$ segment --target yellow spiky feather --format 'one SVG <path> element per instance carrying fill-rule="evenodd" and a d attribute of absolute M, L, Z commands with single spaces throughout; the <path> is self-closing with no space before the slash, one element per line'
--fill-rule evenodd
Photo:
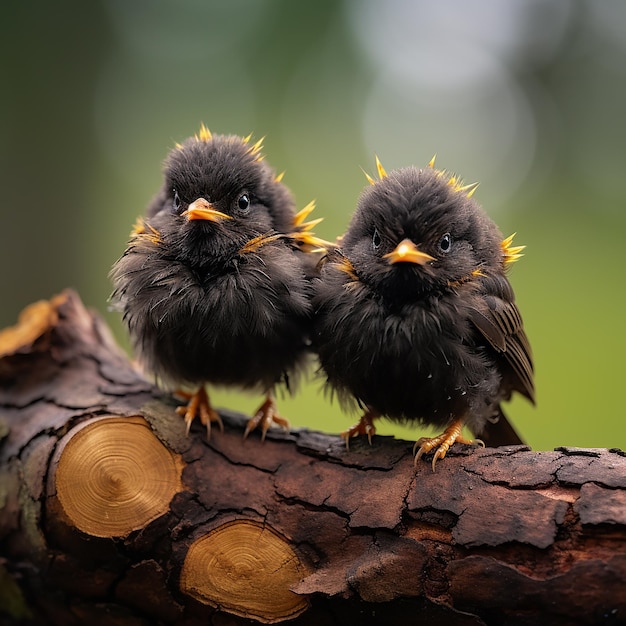
<path fill-rule="evenodd" d="M 519 246 L 512 246 L 513 239 L 516 233 L 514 233 L 506 238 L 500 243 L 504 259 L 504 264 L 507 265 L 512 263 L 518 260 L 524 255 L 522 253 L 526 246 L 523 245 Z"/>
<path fill-rule="evenodd" d="M 315 205 L 315 200 L 312 200 L 304 207 L 299 211 L 298 211 L 294 217 L 294 226 L 302 227 L 304 221 L 308 216 L 315 208 L 316 204 Z"/>
<path fill-rule="evenodd" d="M 341 261 L 336 263 L 338 269 L 344 273 L 348 275 L 353 282 L 358 282 L 359 278 L 356 274 L 356 271 L 350 260 L 345 257 L 341 257 Z"/>
<path fill-rule="evenodd" d="M 380 160 L 376 154 L 375 157 L 375 161 L 378 175 L 380 181 L 387 177 L 387 173 Z M 370 185 L 374 185 L 376 183 L 375 179 L 371 176 L 362 168 L 362 170 L 366 178 Z"/>
<path fill-rule="evenodd" d="M 455 188 L 456 191 L 464 193 L 470 199 L 474 194 L 479 185 L 478 181 L 465 185 L 460 185 Z"/>
<path fill-rule="evenodd" d="M 130 235 L 135 236 L 145 233 L 145 222 L 142 216 L 138 216 L 132 228 Z"/>
<path fill-rule="evenodd" d="M 281 182 L 285 174 L 285 171 L 283 171 L 281 172 L 275 176 L 274 181 L 274 182 L 279 183 Z"/>
<path fill-rule="evenodd" d="M 436 154 L 428 161 L 428 167 L 435 170 L 437 177 L 446 177 L 448 186 L 452 187 L 454 191 L 464 193 L 469 199 L 473 196 L 479 185 L 478 182 L 466 184 L 460 178 L 453 174 L 450 174 L 444 170 L 439 170 L 435 168 Z M 376 154 L 376 167 L 380 181 L 387 177 L 387 173 L 380 160 Z M 369 184 L 372 185 L 376 184 L 376 180 L 363 169 L 362 170 Z"/>
<path fill-rule="evenodd" d="M 376 156 L 376 165 L 379 177 L 381 180 L 387 176 L 387 173 L 379 159 L 377 155 Z"/>
<path fill-rule="evenodd" d="M 159 231 L 150 225 L 148 225 L 150 232 L 144 234 L 152 244 L 158 245 L 162 242 L 161 235 Z"/>
<path fill-rule="evenodd" d="M 197 140 L 205 142 L 211 141 L 212 137 L 212 134 L 208 127 L 203 123 L 201 123 L 200 129 L 198 133 L 194 135 Z"/>
<path fill-rule="evenodd" d="M 324 220 L 321 218 L 305 221 L 315 208 L 315 201 L 313 200 L 295 214 L 293 222 L 294 230 L 290 235 L 300 249 L 308 253 L 325 251 L 334 245 L 314 235 L 312 229 Z"/>
<path fill-rule="evenodd" d="M 282 238 L 284 236 L 276 233 L 270 234 L 265 233 L 254 238 L 247 242 L 239 251 L 239 255 L 256 252 L 262 246 Z"/>
<path fill-rule="evenodd" d="M 131 231 L 130 235 L 132 239 L 140 238 L 144 238 L 156 245 L 160 244 L 162 240 L 160 232 L 151 225 L 146 223 L 143 217 L 138 217 Z"/>
<path fill-rule="evenodd" d="M 435 171 L 438 178 L 447 178 L 447 185 L 451 187 L 455 192 L 464 193 L 469 198 L 471 198 L 480 184 L 476 182 L 468 184 L 464 184 L 463 180 L 456 175 L 446 172 L 446 170 L 439 170 L 435 168 L 436 153 L 429 161 L 427 166 Z"/>
<path fill-rule="evenodd" d="M 261 151 L 263 147 L 263 142 L 266 136 L 263 136 L 248 148 L 249 153 L 255 157 L 255 161 L 260 162 L 265 158 Z M 248 144 L 251 142 L 252 136 L 252 132 L 249 135 L 243 138 L 243 141 Z"/>
<path fill-rule="evenodd" d="M 374 185 L 376 181 L 375 180 L 372 176 L 371 176 L 362 168 L 361 168 L 367 180 L 370 185 Z"/>

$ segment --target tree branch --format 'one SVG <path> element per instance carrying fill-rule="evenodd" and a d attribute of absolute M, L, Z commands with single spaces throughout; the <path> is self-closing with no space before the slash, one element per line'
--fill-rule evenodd
<path fill-rule="evenodd" d="M 560 448 L 552 452 L 533 452 L 525 447 L 452 450 L 433 474 L 428 463 L 413 466 L 411 442 L 376 436 L 372 446 L 356 441 L 347 452 L 339 437 L 301 429 L 286 433 L 271 431 L 263 444 L 256 435 L 241 439 L 247 417 L 226 411 L 220 412 L 226 429 L 207 442 L 199 425 L 187 436 L 172 399 L 163 395 L 134 370 L 97 314 L 86 311 L 75 294 L 70 291 L 27 308 L 17 325 L 0 333 L 0 611 L 4 623 L 231 624 L 292 620 L 293 624 L 381 624 L 435 620 L 447 624 L 614 624 L 626 622 L 626 457 L 620 450 Z"/>

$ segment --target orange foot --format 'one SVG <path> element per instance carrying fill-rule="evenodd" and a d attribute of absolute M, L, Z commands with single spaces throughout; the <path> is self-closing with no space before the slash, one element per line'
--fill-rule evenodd
<path fill-rule="evenodd" d="M 290 427 L 289 421 L 279 415 L 275 399 L 270 392 L 254 416 L 247 423 L 244 433 L 244 439 L 255 429 L 260 425 L 262 434 L 261 438 L 263 442 L 267 432 L 272 424 L 279 425 L 288 432 Z"/>
<path fill-rule="evenodd" d="M 347 430 L 341 433 L 341 437 L 345 440 L 346 448 L 349 451 L 349 442 L 350 438 L 360 435 L 367 435 L 369 443 L 371 446 L 373 436 L 376 432 L 376 428 L 373 420 L 379 416 L 376 412 L 368 408 L 358 423 L 353 425 Z"/>
<path fill-rule="evenodd" d="M 415 443 L 413 451 L 415 455 L 414 462 L 415 466 L 422 456 L 437 447 L 432 462 L 432 469 L 434 473 L 437 460 L 445 457 L 447 452 L 452 445 L 456 442 L 463 444 L 485 446 L 484 442 L 478 439 L 474 440 L 469 440 L 463 437 L 461 434 L 464 421 L 461 417 L 452 423 L 441 435 L 432 438 L 428 437 L 422 437 Z M 416 455 L 415 450 L 419 445 L 419 449 Z"/>
<path fill-rule="evenodd" d="M 198 416 L 202 424 L 206 426 L 207 432 L 207 439 L 210 439 L 211 431 L 211 422 L 216 422 L 223 433 L 223 423 L 218 413 L 211 406 L 208 395 L 204 387 L 202 387 L 192 394 L 184 391 L 177 391 L 176 394 L 188 400 L 187 406 L 180 406 L 175 410 L 179 415 L 183 416 L 186 424 L 186 431 L 188 435 L 192 422 Z"/>

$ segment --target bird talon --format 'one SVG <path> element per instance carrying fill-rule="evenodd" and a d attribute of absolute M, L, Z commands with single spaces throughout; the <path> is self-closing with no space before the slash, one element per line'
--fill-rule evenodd
<path fill-rule="evenodd" d="M 424 453 L 424 449 L 420 447 L 416 454 L 415 449 L 415 445 L 413 449 L 414 459 L 414 467 L 416 467 L 419 460 L 422 456 Z"/>
<path fill-rule="evenodd" d="M 193 421 L 194 417 L 193 415 L 187 415 L 187 405 L 182 405 L 175 409 L 176 413 L 182 417 L 183 417 L 186 426 L 185 431 L 186 436 L 189 436 L 191 425 Z"/>
<path fill-rule="evenodd" d="M 416 466 L 420 458 L 425 454 L 431 451 L 437 445 L 437 441 L 438 437 L 436 438 L 421 437 L 421 438 L 417 440 L 413 447 L 414 462 L 414 466 Z"/>
<path fill-rule="evenodd" d="M 369 444 L 371 445 L 373 436 L 376 432 L 376 428 L 374 424 L 374 420 L 378 415 L 378 414 L 368 409 L 360 419 L 358 423 L 352 426 L 340 434 L 341 438 L 344 439 L 347 451 L 349 451 L 349 439 L 361 435 L 367 435 Z"/>
<path fill-rule="evenodd" d="M 438 448 L 433 457 L 432 464 L 432 471 L 435 472 L 437 460 L 445 458 L 450 446 L 444 443 Z"/>
<path fill-rule="evenodd" d="M 290 424 L 288 420 L 280 416 L 273 395 L 269 394 L 264 402 L 254 415 L 247 423 L 244 431 L 243 438 L 246 439 L 250 433 L 260 425 L 261 431 L 261 441 L 265 441 L 266 435 L 272 424 L 276 424 L 288 432 L 290 428 Z"/>
<path fill-rule="evenodd" d="M 435 471 L 437 461 L 444 458 L 452 445 L 456 442 L 468 445 L 476 445 L 484 447 L 485 443 L 478 439 L 474 440 L 470 440 L 462 436 L 463 418 L 455 420 L 442 434 L 435 437 L 422 437 L 415 443 L 413 448 L 414 460 L 414 466 L 416 466 L 420 458 L 425 454 L 436 448 L 432 461 L 432 470 Z"/>
<path fill-rule="evenodd" d="M 216 422 L 223 433 L 223 423 L 220 416 L 211 406 L 208 395 L 205 389 L 202 386 L 198 391 L 192 394 L 178 391 L 175 393 L 189 400 L 186 405 L 176 407 L 176 413 L 184 418 L 186 426 L 186 434 L 188 437 L 193 420 L 198 417 L 201 423 L 206 426 L 207 436 L 207 441 L 210 440 L 211 432 L 211 423 Z"/>
<path fill-rule="evenodd" d="M 346 449 L 346 451 L 349 451 L 349 441 L 351 437 L 355 436 L 359 433 L 351 433 L 351 429 L 346 430 L 340 433 L 340 437 L 344 440 Z"/>

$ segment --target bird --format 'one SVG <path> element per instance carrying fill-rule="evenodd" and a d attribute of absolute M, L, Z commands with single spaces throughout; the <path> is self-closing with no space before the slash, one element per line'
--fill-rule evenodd
<path fill-rule="evenodd" d="M 163 165 L 163 184 L 133 228 L 128 245 L 109 273 L 114 287 L 110 300 L 114 309 L 120 312 L 129 332 L 133 350 L 142 369 L 154 376 L 157 383 L 188 401 L 177 409 L 188 429 L 197 416 L 210 437 L 212 422 L 224 429 L 218 412 L 212 407 L 206 385 L 233 386 L 265 393 L 265 400 L 246 426 L 244 437 L 260 426 L 263 440 L 272 423 L 289 429 L 289 422 L 278 413 L 274 389 L 282 383 L 290 390 L 307 365 L 310 350 L 312 277 L 323 241 L 314 236 L 312 229 L 320 220 L 305 221 L 315 206 L 313 201 L 296 213 L 293 196 L 274 169 L 266 163 L 262 150 L 263 139 L 254 142 L 251 136 L 213 134 L 203 123 L 199 132 L 173 147 Z"/>
<path fill-rule="evenodd" d="M 376 155 L 377 178 L 365 173 L 369 184 L 361 194 L 346 231 L 320 261 L 313 296 L 314 322 L 313 343 L 327 387 L 345 409 L 362 408 L 361 420 L 342 434 L 347 444 L 352 436 L 376 434 L 375 420 L 383 416 L 393 421 L 441 428 L 442 435 L 419 438 L 414 447 L 414 463 L 433 450 L 432 470 L 455 442 L 491 446 L 521 444 L 521 439 L 500 406 L 516 391 L 535 404 L 533 356 L 507 273 L 512 263 L 519 259 L 525 246 L 513 246 L 513 235 L 506 238 L 473 197 L 478 183 L 466 184 L 457 176 L 436 168 L 434 156 L 425 168 L 405 167 L 387 172 Z M 468 440 L 461 434 L 464 425 L 480 440 Z"/>

